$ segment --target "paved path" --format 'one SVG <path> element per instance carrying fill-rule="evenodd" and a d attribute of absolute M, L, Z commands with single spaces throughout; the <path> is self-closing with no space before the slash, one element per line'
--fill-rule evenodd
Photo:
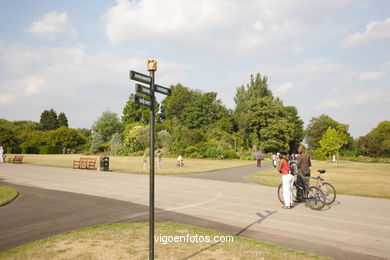
<path fill-rule="evenodd" d="M 348 196 L 338 196 L 337 202 L 331 208 L 318 212 L 310 209 L 301 204 L 292 210 L 282 210 L 276 195 L 276 188 L 241 182 L 230 182 L 204 179 L 197 177 L 156 176 L 156 198 L 157 216 L 167 211 L 193 216 L 198 219 L 204 219 L 206 224 L 214 223 L 213 228 L 219 225 L 216 229 L 222 229 L 227 231 L 292 248 L 341 259 L 361 259 L 390 258 L 390 200 Z M 25 165 L 14 165 L 6 164 L 0 166 L 0 177 L 4 181 L 16 184 L 97 196 L 129 202 L 142 205 L 148 205 L 148 176 L 116 173 L 100 173 L 93 171 L 88 171 Z M 145 213 L 129 211 L 123 218 L 136 220 L 145 217 Z"/>

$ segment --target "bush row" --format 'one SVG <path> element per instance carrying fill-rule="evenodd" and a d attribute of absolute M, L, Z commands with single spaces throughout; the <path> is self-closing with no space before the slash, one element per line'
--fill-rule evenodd
<path fill-rule="evenodd" d="M 59 154 L 63 153 L 62 147 L 60 146 L 29 146 L 25 147 L 17 146 L 18 147 L 13 147 L 7 148 L 6 152 L 8 153 L 17 154 Z"/>

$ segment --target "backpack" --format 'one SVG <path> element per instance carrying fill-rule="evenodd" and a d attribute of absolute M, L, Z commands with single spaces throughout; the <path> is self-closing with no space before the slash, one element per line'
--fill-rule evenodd
<path fill-rule="evenodd" d="M 292 160 L 291 159 L 288 163 L 290 168 L 289 173 L 294 176 L 295 175 L 299 174 L 298 173 L 298 167 L 296 162 Z"/>

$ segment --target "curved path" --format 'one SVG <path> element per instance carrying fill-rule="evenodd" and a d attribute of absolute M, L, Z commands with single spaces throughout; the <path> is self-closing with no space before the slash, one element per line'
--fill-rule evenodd
<path fill-rule="evenodd" d="M 276 194 L 276 188 L 263 186 L 245 182 L 241 176 L 258 170 L 254 166 L 241 168 L 188 176 L 156 176 L 156 216 L 158 221 L 167 220 L 194 224 L 277 244 L 299 250 L 342 259 L 367 259 L 390 258 L 390 200 L 339 195 L 337 203 L 322 211 L 313 211 L 301 204 L 292 210 L 281 210 Z M 103 197 L 107 199 L 118 200 L 129 205 L 128 211 L 121 208 L 116 221 L 125 220 L 147 220 L 147 212 L 142 207 L 148 206 L 148 176 L 117 173 L 100 173 L 93 171 L 23 165 L 13 165 L 8 164 L 0 166 L 0 180 L 10 183 L 66 192 Z M 141 208 L 140 210 L 132 210 L 129 202 Z M 0 208 L 0 222 L 3 221 L 2 211 L 8 208 Z M 101 199 L 95 197 L 97 207 Z M 75 207 L 73 212 L 77 212 L 81 208 Z"/>

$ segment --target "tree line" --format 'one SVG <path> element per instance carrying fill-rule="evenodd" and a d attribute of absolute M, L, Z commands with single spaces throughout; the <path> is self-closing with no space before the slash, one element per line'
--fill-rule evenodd
<path fill-rule="evenodd" d="M 349 133 L 348 125 L 338 122 L 327 115 L 314 116 L 305 130 L 296 106 L 285 106 L 282 100 L 274 95 L 268 86 L 268 77 L 258 74 L 251 76 L 248 83 L 237 88 L 234 98 L 235 108 L 230 110 L 217 97 L 217 93 L 195 90 L 181 84 L 171 85 L 172 95 L 165 98 L 160 104 L 156 102 L 156 148 L 163 149 L 165 153 L 182 154 L 189 157 L 200 158 L 252 158 L 253 151 L 261 151 L 265 153 L 273 153 L 283 150 L 295 152 L 304 139 L 315 158 L 322 159 L 339 152 L 351 156 L 390 156 L 390 122 L 385 120 L 365 136 L 355 139 Z M 94 153 L 107 152 L 114 154 L 132 154 L 143 153 L 149 145 L 149 110 L 145 107 L 132 103 L 130 96 L 122 111 L 121 119 L 116 113 L 105 110 L 89 129 L 72 129 L 68 127 L 68 121 L 64 113 L 57 114 L 53 109 L 42 111 L 40 122 L 22 121 L 11 122 L 3 119 L 0 120 L 0 144 L 7 147 L 22 147 L 51 146 L 64 147 L 79 151 Z"/>

